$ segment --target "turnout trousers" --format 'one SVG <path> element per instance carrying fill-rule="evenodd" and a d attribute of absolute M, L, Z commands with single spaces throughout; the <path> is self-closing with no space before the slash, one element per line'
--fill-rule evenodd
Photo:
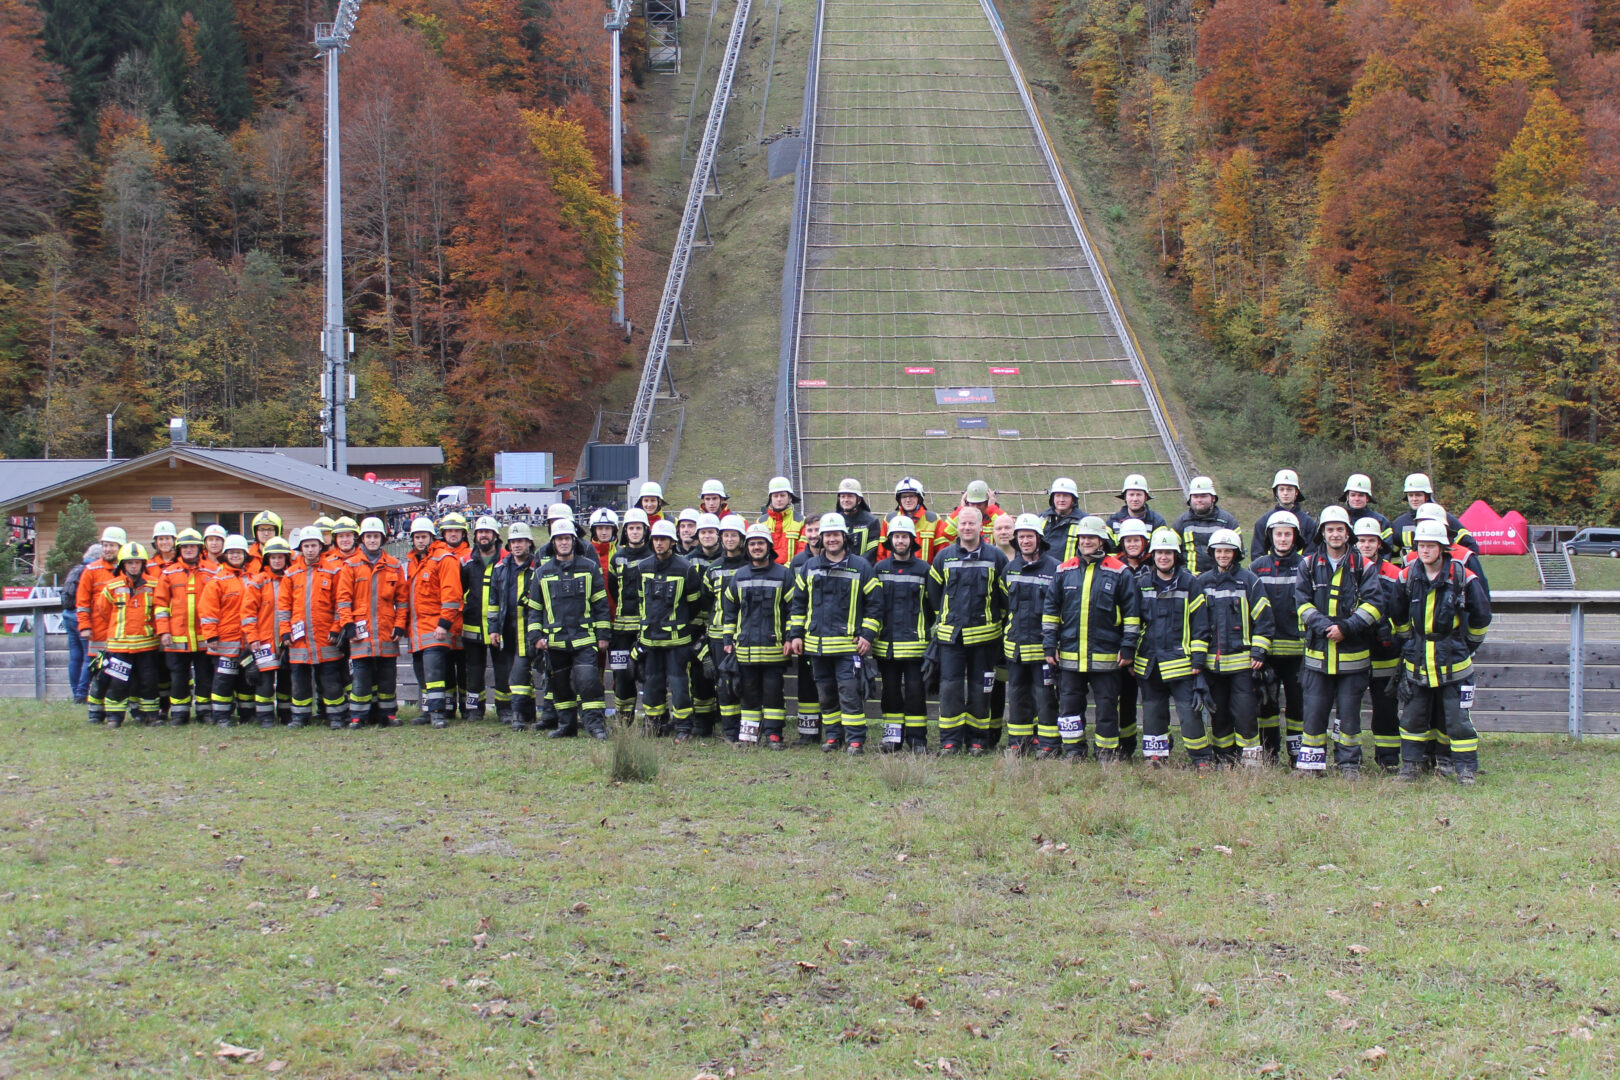
<path fill-rule="evenodd" d="M 1083 756 L 1085 752 L 1086 709 L 1088 696 L 1095 702 L 1094 741 L 1100 760 L 1105 753 L 1117 755 L 1121 745 L 1119 708 L 1121 677 L 1119 671 L 1087 672 L 1060 669 L 1056 721 L 1052 729 L 1043 728 L 1040 745 L 1049 751 L 1061 748 L 1068 756 Z"/>
<path fill-rule="evenodd" d="M 1156 665 L 1150 675 L 1137 677 L 1142 693 L 1141 721 L 1143 756 L 1150 761 L 1165 761 L 1170 755 L 1169 723 L 1171 702 L 1174 701 L 1184 745 L 1192 764 L 1208 763 L 1212 757 L 1211 738 L 1193 704 L 1194 678 L 1184 677 L 1166 681 L 1160 676 Z"/>
<path fill-rule="evenodd" d="M 212 658 L 203 650 L 192 652 L 164 652 L 164 659 L 169 673 L 170 693 L 169 719 L 172 724 L 181 725 L 189 723 L 194 709 L 200 722 L 211 714 L 211 692 L 213 668 Z"/>
<path fill-rule="evenodd" d="M 738 664 L 740 674 L 738 692 L 740 715 L 739 741 L 750 742 L 775 735 L 779 740 L 783 736 L 786 716 L 784 690 L 786 658 L 782 662 Z"/>
<path fill-rule="evenodd" d="M 1331 741 L 1334 747 L 1334 763 L 1343 768 L 1359 768 L 1362 758 L 1360 739 L 1360 707 L 1369 685 L 1370 674 L 1367 670 L 1331 675 L 1308 668 L 1303 672 L 1304 707 L 1304 730 L 1297 768 L 1315 772 L 1326 768 L 1326 746 Z"/>
<path fill-rule="evenodd" d="M 940 685 L 939 720 L 942 750 L 960 747 L 965 733 L 971 745 L 988 746 L 994 724 L 991 717 L 991 695 L 994 688 L 1001 643 L 997 640 L 971 645 L 942 643 L 939 650 Z"/>

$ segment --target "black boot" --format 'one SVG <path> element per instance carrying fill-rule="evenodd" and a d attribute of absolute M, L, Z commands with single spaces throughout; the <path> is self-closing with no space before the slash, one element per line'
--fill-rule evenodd
<path fill-rule="evenodd" d="M 550 731 L 548 737 L 553 739 L 575 737 L 578 733 L 577 709 L 557 709 L 556 713 L 557 723 L 555 729 Z"/>
<path fill-rule="evenodd" d="M 609 738 L 608 726 L 602 711 L 593 709 L 586 712 L 584 718 L 584 726 L 586 731 L 591 738 L 599 740 L 605 740 Z"/>

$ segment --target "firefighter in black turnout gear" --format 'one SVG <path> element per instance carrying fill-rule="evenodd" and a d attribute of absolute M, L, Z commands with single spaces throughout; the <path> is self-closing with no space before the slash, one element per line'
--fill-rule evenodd
<path fill-rule="evenodd" d="M 1129 757 L 1123 749 L 1119 708 L 1123 675 L 1134 661 L 1141 631 L 1140 591 L 1135 573 L 1121 560 L 1107 553 L 1107 525 L 1101 518 L 1087 516 L 1079 523 L 1076 556 L 1060 565 L 1044 598 L 1042 618 L 1044 660 L 1057 679 L 1056 721 L 1042 721 L 1038 729 L 1039 757 L 1085 757 L 1085 713 L 1088 695 L 1095 704 L 1096 759 L 1103 765 Z M 1134 708 L 1135 688 L 1133 679 L 1131 695 Z"/>
<path fill-rule="evenodd" d="M 1213 701 L 1211 740 L 1217 762 L 1258 768 L 1263 764 L 1253 678 L 1264 668 L 1274 632 L 1269 596 L 1256 574 L 1242 567 L 1242 539 L 1235 530 L 1217 530 L 1209 541 L 1211 567 L 1196 578 L 1199 590 L 1203 595 L 1210 625 L 1204 679 Z"/>
<path fill-rule="evenodd" d="M 770 524 L 750 525 L 745 536 L 746 563 L 725 578 L 722 595 L 721 620 L 722 649 L 728 664 L 736 664 L 740 713 L 739 742 L 746 743 L 761 742 L 771 750 L 783 750 L 785 718 L 784 675 L 792 653 L 791 620 L 794 579 L 793 571 L 776 561 L 775 537 Z"/>
<path fill-rule="evenodd" d="M 1043 616 L 1059 563 L 1050 552 L 1042 519 L 1032 514 L 1022 514 L 1014 522 L 1015 553 L 1006 566 L 1007 617 L 1003 648 L 1007 674 L 1007 732 L 1010 752 L 1022 755 L 1036 751 L 1037 728 L 1053 729 L 1058 723 L 1056 668 L 1047 662 L 1043 633 Z"/>
<path fill-rule="evenodd" d="M 688 672 L 704 633 L 703 612 L 707 597 L 701 572 L 685 558 L 675 553 L 677 530 L 671 523 L 664 519 L 651 526 L 652 554 L 634 566 L 641 602 L 639 625 L 634 661 L 640 666 L 644 712 L 650 729 L 661 734 L 667 725 L 674 730 L 676 742 L 687 742 L 693 735 L 693 704 Z"/>
<path fill-rule="evenodd" d="M 461 565 L 461 577 L 464 594 L 462 639 L 465 660 L 464 715 L 470 719 L 482 719 L 484 715 L 484 695 L 490 658 L 495 650 L 491 644 L 491 635 L 499 633 L 500 613 L 494 582 L 495 571 L 501 559 L 499 524 L 493 517 L 483 516 L 475 520 L 472 551 Z M 502 691 L 496 690 L 497 713 L 501 713 Z M 510 708 L 510 695 L 507 691 L 505 704 Z"/>
<path fill-rule="evenodd" d="M 823 552 L 806 560 L 798 572 L 792 618 L 795 648 L 810 656 L 824 730 L 823 751 L 834 752 L 843 744 L 850 754 L 863 754 L 866 734 L 864 666 L 880 628 L 876 616 L 869 612 L 868 584 L 872 581 L 872 565 L 848 548 L 849 535 L 842 514 L 830 513 L 821 517 L 818 529 Z"/>
<path fill-rule="evenodd" d="M 545 665 L 559 722 L 552 738 L 573 737 L 582 725 L 593 738 L 607 739 L 599 658 L 608 645 L 609 626 L 608 599 L 599 564 L 594 554 L 582 554 L 573 520 L 560 519 L 553 524 L 550 541 L 552 556 L 532 575 L 525 603 L 537 614 L 527 640 L 531 650 Z"/>
<path fill-rule="evenodd" d="M 640 624 L 640 605 L 639 576 L 633 569 L 652 552 L 648 544 L 649 521 L 646 512 L 637 507 L 627 511 L 620 532 L 620 541 L 612 555 L 607 582 L 612 610 L 608 668 L 613 682 L 616 713 L 620 723 L 628 725 L 633 721 L 636 702 L 636 676 L 631 660 Z"/>
<path fill-rule="evenodd" d="M 1000 731 L 999 718 L 991 717 L 991 698 L 1000 654 L 1007 599 L 1005 574 L 1008 557 L 984 540 L 982 513 L 970 503 L 957 512 L 958 539 L 935 556 L 931 572 L 930 604 L 937 614 L 932 640 L 938 645 L 940 684 L 939 703 L 940 751 L 947 754 L 960 750 L 966 734 L 968 753 L 978 756 L 992 747 Z"/>
<path fill-rule="evenodd" d="M 1263 753 L 1268 760 L 1277 761 L 1285 744 L 1290 766 L 1296 761 L 1304 732 L 1302 675 L 1305 647 L 1296 604 L 1303 560 L 1301 527 L 1298 518 L 1288 512 L 1269 514 L 1267 531 L 1268 553 L 1253 561 L 1250 568 L 1266 591 L 1273 615 L 1273 637 L 1268 653 L 1266 703 L 1259 713 L 1258 723 Z"/>
<path fill-rule="evenodd" d="M 1133 666 L 1142 694 L 1142 741 L 1144 756 L 1151 766 L 1165 765 L 1171 750 L 1169 727 L 1171 700 L 1175 703 L 1185 747 L 1192 765 L 1204 769 L 1212 766 L 1211 737 L 1193 701 L 1196 678 L 1205 667 L 1209 629 L 1208 612 L 1194 576 L 1183 565 L 1183 540 L 1173 529 L 1157 529 L 1150 540 L 1150 568 L 1136 578 L 1141 595 L 1142 632 Z"/>
<path fill-rule="evenodd" d="M 925 751 L 927 747 L 926 687 L 922 669 L 933 615 L 928 602 L 930 564 L 918 556 L 917 520 L 906 513 L 898 513 L 888 522 L 888 545 L 893 554 L 876 565 L 868 605 L 882 628 L 874 647 L 882 682 L 881 704 L 884 727 L 882 750 L 888 753 L 896 750 Z"/>
<path fill-rule="evenodd" d="M 1251 565 L 1269 552 L 1271 522 L 1280 515 L 1287 514 L 1295 518 L 1295 527 L 1300 537 L 1307 538 L 1314 536 L 1317 525 L 1315 519 L 1304 510 L 1301 500 L 1298 474 L 1293 470 L 1284 468 L 1277 471 L 1274 476 L 1272 490 L 1275 500 L 1275 506 L 1255 522 L 1250 548 Z"/>
<path fill-rule="evenodd" d="M 1326 747 L 1331 735 L 1336 766 L 1346 778 L 1358 777 L 1362 756 L 1359 736 L 1361 700 L 1369 687 L 1373 631 L 1381 618 L 1382 590 L 1377 570 L 1350 545 L 1351 523 L 1344 507 L 1329 506 L 1321 514 L 1315 551 L 1303 559 L 1295 603 L 1305 635 L 1304 689 L 1304 731 L 1296 769 L 1319 773 L 1327 767 Z M 1329 716 L 1338 711 L 1330 732 Z"/>
<path fill-rule="evenodd" d="M 1208 545 L 1210 536 L 1218 529 L 1238 530 L 1238 523 L 1235 517 L 1218 506 L 1218 494 L 1210 477 L 1199 476 L 1191 480 L 1187 502 L 1188 510 L 1177 519 L 1172 527 L 1181 539 L 1186 569 L 1195 575 L 1209 568 Z"/>

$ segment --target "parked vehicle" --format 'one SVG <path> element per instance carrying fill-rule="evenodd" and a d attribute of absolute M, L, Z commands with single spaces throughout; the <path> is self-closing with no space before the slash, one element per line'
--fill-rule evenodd
<path fill-rule="evenodd" d="M 1565 544 L 1564 549 L 1567 555 L 1603 555 L 1613 558 L 1620 558 L 1620 528 L 1591 527 L 1581 529 Z"/>

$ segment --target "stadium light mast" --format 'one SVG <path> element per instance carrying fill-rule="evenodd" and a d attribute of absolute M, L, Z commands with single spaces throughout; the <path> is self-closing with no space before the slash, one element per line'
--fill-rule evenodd
<path fill-rule="evenodd" d="M 615 270 L 615 312 L 613 319 L 614 325 L 625 326 L 625 305 L 623 239 L 624 235 L 622 175 L 622 136 L 621 33 L 629 24 L 634 0 L 614 0 L 614 10 L 605 16 L 604 27 L 610 34 L 611 43 L 610 118 L 610 167 L 612 191 L 618 201 L 617 220 L 620 249 Z"/>
<path fill-rule="evenodd" d="M 347 403 L 352 397 L 352 377 L 347 374 L 347 357 L 352 351 L 352 337 L 344 323 L 342 264 L 342 230 L 339 84 L 339 54 L 348 46 L 362 0 L 340 0 L 333 22 L 315 24 L 314 45 L 325 61 L 326 89 L 325 156 L 325 220 L 324 273 L 325 301 L 322 336 L 323 372 L 321 380 L 322 418 L 326 467 L 346 476 L 348 469 Z"/>

